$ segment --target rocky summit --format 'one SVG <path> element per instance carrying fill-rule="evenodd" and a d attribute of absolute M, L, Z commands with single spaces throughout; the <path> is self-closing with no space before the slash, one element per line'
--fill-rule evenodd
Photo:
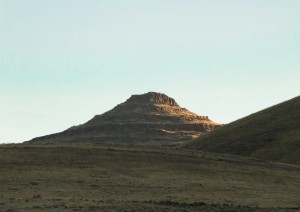
<path fill-rule="evenodd" d="M 111 110 L 101 115 L 97 115 L 89 121 L 84 124 L 78 126 L 74 126 L 62 132 L 46 136 L 35 138 L 28 142 L 36 143 L 47 142 L 51 143 L 56 142 L 64 142 L 71 143 L 75 142 L 124 143 L 139 143 L 163 145 L 184 142 L 200 136 L 205 133 L 221 125 L 212 121 L 206 116 L 201 116 L 191 112 L 186 109 L 179 106 L 174 99 L 169 97 L 165 94 L 153 92 L 149 92 L 141 95 L 133 95 L 126 101 L 118 105 Z"/>

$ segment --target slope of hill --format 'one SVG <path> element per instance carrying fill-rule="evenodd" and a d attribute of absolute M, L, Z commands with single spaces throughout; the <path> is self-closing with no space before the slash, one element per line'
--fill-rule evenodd
<path fill-rule="evenodd" d="M 200 116 L 185 109 L 180 107 L 175 100 L 161 93 L 150 92 L 142 95 L 133 95 L 125 102 L 116 106 L 115 108 L 101 115 L 96 115 L 93 119 L 82 125 L 70 128 L 60 133 L 36 138 L 29 142 L 101 142 L 132 143 L 163 144 L 169 144 L 175 142 L 179 142 L 186 141 L 199 136 L 201 134 L 213 129 L 220 125 L 210 120 L 207 116 Z"/>
<path fill-rule="evenodd" d="M 150 211 L 192 211 L 215 212 L 219 211 L 236 212 L 294 212 L 300 210 L 300 167 L 287 164 L 281 164 L 228 155 L 223 155 L 193 151 L 176 150 L 168 148 L 155 148 L 146 146 L 95 144 L 70 144 L 66 145 L 30 144 L 22 145 L 0 145 L 0 211 Z"/>
<path fill-rule="evenodd" d="M 295 98 L 290 100 L 266 109 L 236 121 L 218 128 L 212 132 L 209 133 L 194 141 L 188 143 L 183 147 L 187 148 L 220 153 L 233 154 L 244 156 L 249 156 L 274 161 L 300 164 L 300 97 Z"/>

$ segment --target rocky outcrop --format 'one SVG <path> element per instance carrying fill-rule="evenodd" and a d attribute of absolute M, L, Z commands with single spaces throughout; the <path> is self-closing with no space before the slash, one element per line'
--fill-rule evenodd
<path fill-rule="evenodd" d="M 148 92 L 148 93 L 141 95 L 132 95 L 126 102 L 126 103 L 131 104 L 160 104 L 172 106 L 179 106 L 173 98 L 171 98 L 164 94 L 160 93 L 152 92 Z"/>
<path fill-rule="evenodd" d="M 187 110 L 179 106 L 174 99 L 169 97 L 165 94 L 152 92 L 141 95 L 133 95 L 125 102 L 118 105 L 111 110 L 101 115 L 97 115 L 89 121 L 79 126 L 74 126 L 60 133 L 36 138 L 28 142 L 83 142 L 136 143 L 156 144 L 161 145 L 187 141 L 199 136 L 202 134 L 212 130 L 220 124 L 211 121 L 207 116 L 200 116 Z"/>

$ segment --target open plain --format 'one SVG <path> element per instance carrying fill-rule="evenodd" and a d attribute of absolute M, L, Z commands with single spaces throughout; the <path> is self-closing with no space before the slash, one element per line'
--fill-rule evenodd
<path fill-rule="evenodd" d="M 166 149 L 133 145 L 84 144 L 64 145 L 28 145 L 22 144 L 18 145 L 0 145 L 0 211 L 144 211 L 300 211 L 300 166 L 269 162 L 248 158 L 187 150 Z"/>

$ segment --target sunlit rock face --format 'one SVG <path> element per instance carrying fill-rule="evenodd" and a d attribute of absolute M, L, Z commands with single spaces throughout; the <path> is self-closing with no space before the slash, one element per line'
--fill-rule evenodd
<path fill-rule="evenodd" d="M 206 116 L 201 116 L 191 112 L 186 109 L 179 106 L 174 99 L 169 97 L 165 94 L 153 92 L 149 92 L 141 95 L 133 95 L 126 101 L 118 105 L 111 110 L 101 115 L 97 115 L 89 121 L 81 125 L 72 127 L 60 133 L 36 138 L 28 142 L 84 142 L 129 143 L 140 143 L 154 145 L 168 145 L 188 141 L 221 125 L 212 121 Z"/>

